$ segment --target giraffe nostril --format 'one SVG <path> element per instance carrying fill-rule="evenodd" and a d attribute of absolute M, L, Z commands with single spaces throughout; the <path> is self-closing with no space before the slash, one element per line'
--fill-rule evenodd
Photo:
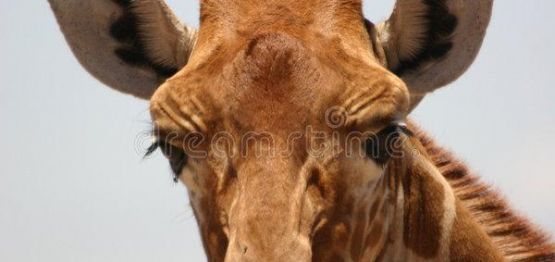
<path fill-rule="evenodd" d="M 321 169 L 315 168 L 310 171 L 310 172 L 308 176 L 306 187 L 307 191 L 312 194 L 316 194 L 322 198 L 325 198 L 326 196 L 325 188 L 322 182 L 323 177 Z"/>
<path fill-rule="evenodd" d="M 321 173 L 319 169 L 312 169 L 310 172 L 308 181 L 307 182 L 307 186 L 309 186 L 313 185 L 318 186 L 320 182 L 320 179 Z"/>
<path fill-rule="evenodd" d="M 311 234 L 314 236 L 327 222 L 326 202 L 327 202 L 326 197 L 330 197 L 326 189 L 325 182 L 325 178 L 322 172 L 319 168 L 313 168 L 309 173 L 307 181 L 306 189 L 309 197 L 309 201 L 312 202 L 312 206 L 315 208 L 314 213 L 314 219 L 311 226 Z"/>
<path fill-rule="evenodd" d="M 246 255 L 246 254 L 248 250 L 248 246 L 246 244 L 239 242 L 237 242 L 236 245 L 236 247 L 240 255 Z"/>

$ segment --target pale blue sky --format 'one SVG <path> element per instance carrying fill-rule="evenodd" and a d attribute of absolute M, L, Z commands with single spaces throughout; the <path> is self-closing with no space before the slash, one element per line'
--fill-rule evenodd
<path fill-rule="evenodd" d="M 65 43 L 45 0 L 0 0 L 0 169 L 0 261 L 114 261 L 205 261 L 194 218 L 182 186 L 173 184 L 167 162 L 159 155 L 144 162 L 134 146 L 137 137 L 149 129 L 148 103 L 118 93 L 103 86 L 81 68 Z M 496 0 L 491 26 L 481 53 L 474 65 L 460 80 L 428 97 L 412 116 L 444 145 L 453 150 L 487 181 L 497 186 L 516 208 L 549 231 L 555 233 L 555 173 L 550 165 L 555 164 L 555 86 L 552 82 L 555 75 L 555 15 L 555 0 Z M 192 25 L 197 25 L 197 1 L 174 1 L 168 1 L 184 21 Z M 385 17 L 392 7 L 393 0 L 375 0 L 366 2 L 365 11 L 374 20 Z"/>

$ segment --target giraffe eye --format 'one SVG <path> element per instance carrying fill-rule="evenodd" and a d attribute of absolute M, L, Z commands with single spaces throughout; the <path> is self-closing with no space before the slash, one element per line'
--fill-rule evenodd
<path fill-rule="evenodd" d="M 399 150 L 399 146 L 400 138 L 402 134 L 408 135 L 412 135 L 411 131 L 403 124 L 393 124 L 386 127 L 375 134 L 371 135 L 365 142 L 365 152 L 367 156 L 375 162 L 380 165 L 385 165 L 391 158 L 397 154 Z"/>
<path fill-rule="evenodd" d="M 178 179 L 181 172 L 186 165 L 188 160 L 188 157 L 184 150 L 172 145 L 161 139 L 158 139 L 147 149 L 146 156 L 148 156 L 152 154 L 159 148 L 167 159 L 169 160 L 171 168 L 174 174 L 174 180 L 176 183 Z"/>

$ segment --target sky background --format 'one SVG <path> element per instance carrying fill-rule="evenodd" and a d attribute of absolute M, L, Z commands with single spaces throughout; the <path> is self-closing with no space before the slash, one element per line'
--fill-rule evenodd
<path fill-rule="evenodd" d="M 81 68 L 65 43 L 45 0 L 0 0 L 0 261 L 82 261 L 137 261 L 206 261 L 194 218 L 183 185 L 173 185 L 167 161 L 159 155 L 143 161 L 135 142 L 150 129 L 147 102 L 118 93 L 104 86 Z M 555 161 L 555 86 L 553 82 L 555 74 L 555 15 L 555 0 L 496 0 L 491 25 L 480 55 L 472 67 L 462 78 L 425 99 L 412 116 L 442 144 L 454 151 L 488 182 L 494 184 L 512 203 L 514 207 L 550 232 L 555 233 L 555 173 L 552 166 Z M 198 1 L 169 1 L 183 21 L 198 26 Z M 393 0 L 375 0 L 366 2 L 365 11 L 368 17 L 375 21 L 385 18 L 392 9 Z"/>

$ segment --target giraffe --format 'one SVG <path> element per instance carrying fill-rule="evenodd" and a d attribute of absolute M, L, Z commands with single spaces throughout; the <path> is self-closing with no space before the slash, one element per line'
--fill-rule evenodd
<path fill-rule="evenodd" d="M 160 149 L 168 159 L 176 179 L 186 185 L 208 261 L 555 261 L 555 247 L 550 237 L 510 209 L 504 200 L 454 156 L 439 146 L 407 116 L 431 92 L 457 79 L 472 63 L 478 53 L 490 19 L 493 0 L 397 0 L 392 15 L 382 23 L 374 24 L 363 17 L 361 0 L 200 0 L 200 26 L 198 30 L 181 24 L 163 0 L 48 0 L 74 54 L 85 69 L 102 82 L 117 90 L 149 101 L 156 141 L 147 153 Z"/>

